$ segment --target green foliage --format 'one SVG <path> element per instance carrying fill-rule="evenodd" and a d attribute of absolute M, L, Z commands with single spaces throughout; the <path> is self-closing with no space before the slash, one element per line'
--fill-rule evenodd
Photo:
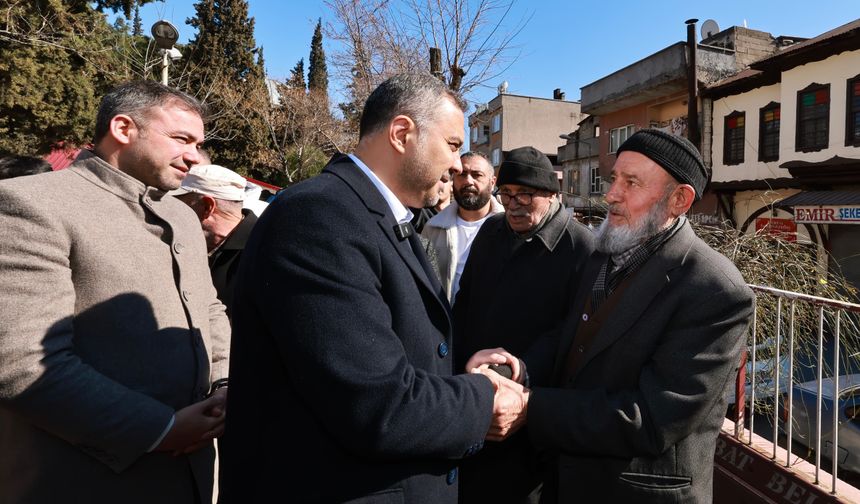
<path fill-rule="evenodd" d="M 285 153 L 285 166 L 275 170 L 259 171 L 258 177 L 278 186 L 286 187 L 319 174 L 327 163 L 331 156 L 320 148 L 315 146 L 303 147 L 296 145 L 291 145 Z"/>
<path fill-rule="evenodd" d="M 321 26 L 321 18 L 317 24 L 312 38 L 309 63 L 308 90 L 318 92 L 327 95 L 328 85 L 328 73 L 326 63 L 324 50 L 322 44 L 323 40 Z"/>
<path fill-rule="evenodd" d="M 143 36 L 142 23 L 139 10 L 140 3 L 139 1 L 135 3 L 134 10 L 132 33 L 133 36 Z"/>
<path fill-rule="evenodd" d="M 287 82 L 287 86 L 293 89 L 305 90 L 307 87 L 304 74 L 304 60 L 302 57 L 293 68 L 289 79 Z"/>
<path fill-rule="evenodd" d="M 195 5 L 196 16 L 186 22 L 198 30 L 196 36 L 189 44 L 187 80 L 181 86 L 202 100 L 209 107 L 211 115 L 207 127 L 206 146 L 215 162 L 244 173 L 260 164 L 261 156 L 267 145 L 266 132 L 261 113 L 268 105 L 262 54 L 255 60 L 254 20 L 248 16 L 248 3 L 244 0 L 200 0 Z"/>
<path fill-rule="evenodd" d="M 162 0 L 96 0 L 93 2 L 89 2 L 78 0 L 73 0 L 68 3 L 79 4 L 94 4 L 97 10 L 102 11 L 109 10 L 115 13 L 121 11 L 122 11 L 126 18 L 131 18 L 132 10 L 136 10 L 139 5 L 143 5 L 155 1 L 164 1 Z"/>
<path fill-rule="evenodd" d="M 78 145 L 90 142 L 98 97 L 116 80 L 109 72 L 113 65 L 113 46 L 104 42 L 114 40 L 117 32 L 106 21 L 104 16 L 93 10 L 86 2 L 41 1 L 19 2 L 0 7 L 0 52 L 3 56 L 0 60 L 0 154 L 12 153 L 32 155 L 47 152 L 54 143 L 64 141 Z"/>

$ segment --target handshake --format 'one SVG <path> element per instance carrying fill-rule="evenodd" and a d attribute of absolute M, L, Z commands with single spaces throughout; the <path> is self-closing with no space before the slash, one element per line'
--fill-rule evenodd
<path fill-rule="evenodd" d="M 526 423 L 527 411 L 530 390 L 523 385 L 527 374 L 523 362 L 502 348 L 480 350 L 470 358 L 466 365 L 466 372 L 482 374 L 489 378 L 495 389 L 492 420 L 486 439 L 492 441 L 502 441 L 518 430 Z"/>

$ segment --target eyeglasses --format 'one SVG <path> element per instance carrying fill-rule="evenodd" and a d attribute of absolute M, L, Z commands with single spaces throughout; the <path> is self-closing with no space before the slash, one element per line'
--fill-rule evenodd
<path fill-rule="evenodd" d="M 515 199 L 518 204 L 522 206 L 526 206 L 531 204 L 533 198 L 536 193 L 532 193 L 522 192 L 514 194 L 509 193 L 505 192 L 498 192 L 502 205 L 506 206 L 510 203 L 511 199 Z"/>

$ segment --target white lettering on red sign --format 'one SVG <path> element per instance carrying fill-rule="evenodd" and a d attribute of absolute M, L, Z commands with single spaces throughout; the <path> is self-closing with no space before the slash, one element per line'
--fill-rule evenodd
<path fill-rule="evenodd" d="M 784 476 L 774 471 L 770 481 L 766 484 L 767 489 L 780 495 L 781 500 L 794 504 L 812 504 L 818 500 L 818 496 L 814 494 L 808 494 L 807 490 L 796 484 L 796 482 L 791 482 L 786 489 L 786 484 L 789 483 L 788 479 Z"/>

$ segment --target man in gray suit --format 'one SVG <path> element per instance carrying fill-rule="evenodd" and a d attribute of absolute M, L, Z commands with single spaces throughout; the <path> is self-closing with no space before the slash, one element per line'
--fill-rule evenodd
<path fill-rule="evenodd" d="M 67 170 L 0 182 L 0 305 L 0 490 L 0 503 L 20 502 L 159 503 L 211 502 L 214 451 L 211 439 L 222 432 L 225 416 L 227 363 L 229 326 L 209 276 L 204 238 L 194 212 L 164 191 L 177 188 L 191 166 L 201 161 L 197 150 L 204 134 L 202 107 L 194 98 L 151 81 L 122 84 L 103 98 L 97 117 L 93 151 L 84 151 Z"/>
<path fill-rule="evenodd" d="M 712 501 L 713 452 L 726 409 L 726 390 L 733 384 L 752 309 L 753 296 L 734 264 L 698 239 L 684 215 L 701 195 L 710 176 L 696 148 L 688 140 L 655 130 L 641 130 L 620 146 L 606 199 L 610 209 L 597 237 L 597 249 L 586 266 L 583 284 L 591 288 L 580 289 L 555 343 L 548 337 L 524 355 L 533 389 L 526 392 L 528 434 L 533 444 L 545 451 L 550 464 L 541 502 L 570 502 L 703 503 Z M 468 363 L 472 368 L 491 351 Z"/>

